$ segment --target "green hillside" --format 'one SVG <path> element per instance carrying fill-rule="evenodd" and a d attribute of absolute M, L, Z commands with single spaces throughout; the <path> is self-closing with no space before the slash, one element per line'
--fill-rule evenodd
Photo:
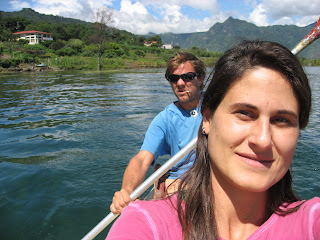
<path fill-rule="evenodd" d="M 93 34 L 94 30 L 93 23 L 83 21 L 71 18 L 67 18 L 59 16 L 41 14 L 29 8 L 25 8 L 20 11 L 12 12 L 4 12 L 0 11 L 0 19 L 11 18 L 13 23 L 20 19 L 21 23 L 17 26 L 16 24 L 3 27 L 5 31 L 12 32 L 30 30 L 34 30 L 52 33 L 55 40 L 59 39 L 67 41 L 71 39 L 80 39 L 85 42 L 88 42 Z M 143 45 L 144 38 L 140 36 L 131 33 L 127 31 L 113 28 L 109 28 L 109 40 L 118 42 L 119 43 L 124 43 L 136 45 Z M 26 18 L 30 23 L 24 23 Z M 1 34 L 1 28 L 0 33 Z M 1 41 L 1 35 L 0 36 Z"/>
<path fill-rule="evenodd" d="M 180 46 L 182 48 L 189 48 L 196 45 L 199 48 L 205 48 L 210 51 L 219 52 L 223 52 L 238 42 L 245 39 L 250 40 L 263 40 L 274 41 L 282 44 L 291 49 L 303 38 L 309 33 L 315 24 L 315 23 L 305 27 L 298 27 L 294 25 L 279 25 L 264 27 L 258 27 L 251 23 L 241 20 L 234 19 L 230 17 L 223 23 L 217 23 L 210 28 L 207 32 L 183 34 L 176 34 L 170 33 L 160 34 L 161 38 L 164 43 L 169 43 Z M 312 59 L 320 57 L 320 41 L 317 41 L 300 53 L 300 56 Z"/>
<path fill-rule="evenodd" d="M 33 24 L 38 24 L 39 22 L 43 22 L 55 24 L 73 24 L 71 23 L 90 25 L 91 23 L 71 18 L 67 18 L 59 16 L 49 15 L 39 13 L 30 8 L 24 8 L 20 11 L 8 12 L 2 12 L 3 17 L 17 17 L 17 16 L 26 18 L 27 19 Z"/>
<path fill-rule="evenodd" d="M 163 43 L 181 47 L 183 49 L 190 49 L 194 47 L 201 49 L 206 49 L 213 52 L 223 52 L 238 42 L 245 39 L 252 40 L 260 39 L 261 40 L 268 40 L 278 42 L 291 49 L 304 37 L 310 32 L 315 23 L 305 27 L 298 27 L 294 25 L 280 25 L 264 27 L 259 27 L 251 23 L 241 20 L 234 19 L 230 17 L 223 23 L 216 23 L 207 32 L 185 33 L 180 34 L 168 33 L 159 34 Z M 20 11 L 14 12 L 4 12 L 0 11 L 0 18 L 22 18 L 21 23 L 18 27 L 14 25 L 10 26 L 12 31 L 35 30 L 52 33 L 55 40 L 69 41 L 71 39 L 80 39 L 87 44 L 94 30 L 92 23 L 87 22 L 75 19 L 57 16 L 41 14 L 29 8 L 25 8 Z M 139 36 L 124 30 L 110 28 L 109 35 L 109 40 L 120 44 L 137 45 L 142 46 L 144 40 L 149 36 Z M 310 59 L 318 59 L 320 56 L 320 41 L 317 41 L 298 55 Z M 11 32 L 4 27 L 3 32 L 7 31 L 7 35 Z M 155 35 L 150 33 L 149 37 Z M 26 18 L 30 23 L 25 22 Z"/>

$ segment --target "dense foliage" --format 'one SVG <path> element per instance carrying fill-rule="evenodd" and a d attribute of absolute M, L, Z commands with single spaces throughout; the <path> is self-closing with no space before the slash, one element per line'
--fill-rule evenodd
<path fill-rule="evenodd" d="M 172 56 L 179 50 L 182 44 L 176 45 L 172 50 L 166 50 L 161 48 L 162 44 L 168 42 L 167 40 L 163 41 L 164 36 L 160 37 L 159 35 L 145 36 L 135 35 L 126 31 L 109 27 L 105 34 L 102 48 L 95 40 L 95 24 L 73 19 L 50 15 L 40 14 L 31 9 L 23 9 L 22 11 L 16 12 L 0 12 L 0 68 L 7 68 L 21 64 L 35 64 L 44 63 L 47 65 L 65 69 L 96 69 L 98 52 L 102 49 L 102 69 L 115 68 L 152 67 L 164 67 L 168 58 Z M 32 30 L 52 33 L 54 41 L 45 41 L 40 44 L 30 46 L 26 40 L 15 41 L 14 32 Z M 208 47 L 201 47 L 201 42 L 198 38 L 197 43 L 189 47 L 183 48 L 202 58 L 208 66 L 213 66 L 223 51 L 208 51 Z M 204 33 L 198 33 L 196 34 L 189 34 L 175 35 L 176 41 L 183 38 L 186 43 L 198 35 L 200 36 Z M 302 62 L 307 65 L 320 65 L 320 60 L 314 60 L 310 61 L 303 57 Z M 157 44 L 153 44 L 149 47 L 144 46 L 144 41 L 157 41 Z M 229 29 L 233 26 L 229 20 L 224 27 Z M 226 43 L 230 42 L 232 38 L 220 40 Z M 245 23 L 241 22 L 243 25 L 248 27 Z M 208 31 L 214 31 L 213 28 Z"/>
<path fill-rule="evenodd" d="M 80 39 L 86 44 L 90 44 L 92 41 L 92 37 L 95 31 L 94 24 L 74 19 L 42 14 L 38 13 L 31 9 L 24 9 L 18 12 L 0 12 L 0 41 L 7 41 L 13 39 L 12 33 L 22 31 L 35 30 L 45 32 L 52 33 L 55 41 L 59 40 L 68 41 L 71 39 Z M 119 30 L 111 27 L 107 33 L 110 41 L 115 41 L 119 43 L 123 43 L 137 45 L 143 45 L 145 38 L 142 36 L 138 36 L 123 30 Z"/>
<path fill-rule="evenodd" d="M 49 15 L 40 14 L 31 9 L 23 9 L 22 11 L 9 13 L 0 12 L 0 54 L 7 57 L 1 57 L 0 65 L 5 68 L 23 63 L 32 63 L 36 64 L 43 63 L 65 69 L 96 69 L 97 62 L 96 58 L 98 54 L 100 46 L 94 38 L 96 31 L 95 24 L 84 22 L 78 20 Z M 153 67 L 164 67 L 168 58 L 175 54 L 180 48 L 176 47 L 171 50 L 165 50 L 161 48 L 162 42 L 160 35 L 153 35 L 148 37 L 135 35 L 126 31 L 120 30 L 113 28 L 109 28 L 105 31 L 104 41 L 102 47 L 102 65 L 103 69 L 112 68 Z M 26 31 L 33 30 L 52 33 L 54 41 L 45 41 L 40 44 L 34 45 L 29 45 L 26 40 L 14 41 L 14 37 L 12 33 L 19 31 Z M 220 55 L 219 53 L 208 52 L 206 49 L 200 49 L 194 47 L 188 50 L 200 57 L 203 57 L 209 65 L 213 65 Z M 144 46 L 144 41 L 156 41 L 157 43 L 153 44 L 149 47 Z"/>

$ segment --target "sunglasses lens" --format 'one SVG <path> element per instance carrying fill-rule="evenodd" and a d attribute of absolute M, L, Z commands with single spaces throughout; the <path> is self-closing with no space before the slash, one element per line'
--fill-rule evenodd
<path fill-rule="evenodd" d="M 190 81 L 194 79 L 196 75 L 196 74 L 191 72 L 189 73 L 184 74 L 180 77 L 185 81 Z"/>
<path fill-rule="evenodd" d="M 179 80 L 180 76 L 181 75 L 170 74 L 167 79 L 170 81 L 168 82 L 177 82 Z"/>
<path fill-rule="evenodd" d="M 184 81 L 186 82 L 189 81 L 193 80 L 197 75 L 196 73 L 190 72 L 189 73 L 181 74 L 183 75 L 170 74 L 167 78 L 168 81 L 172 83 L 173 83 L 177 82 L 180 78 Z"/>

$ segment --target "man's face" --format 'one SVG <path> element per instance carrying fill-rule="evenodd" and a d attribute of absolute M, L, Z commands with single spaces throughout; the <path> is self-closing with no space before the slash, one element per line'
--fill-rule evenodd
<path fill-rule="evenodd" d="M 178 99 L 180 104 L 184 104 L 187 109 L 190 106 L 191 109 L 197 106 L 200 100 L 201 96 L 201 90 L 200 88 L 202 84 L 203 79 L 200 78 L 200 76 L 196 76 L 193 80 L 189 81 L 185 81 L 180 78 L 177 82 L 171 83 L 171 86 L 174 93 Z M 178 66 L 172 73 L 173 74 L 179 75 L 191 72 L 196 73 L 194 68 L 190 62 L 185 62 Z"/>

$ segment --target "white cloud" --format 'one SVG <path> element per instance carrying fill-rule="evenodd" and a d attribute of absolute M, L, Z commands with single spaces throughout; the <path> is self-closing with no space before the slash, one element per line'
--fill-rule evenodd
<path fill-rule="evenodd" d="M 263 5 L 261 4 L 258 4 L 250 15 L 249 18 L 250 21 L 258 26 L 267 26 L 268 24 L 268 17 L 265 10 Z"/>
<path fill-rule="evenodd" d="M 256 24 L 256 25 L 263 26 L 271 24 L 272 25 L 278 24 L 282 25 L 289 24 L 295 24 L 299 26 L 305 26 L 314 22 L 318 20 L 319 14 L 319 10 L 320 0 L 279 0 L 263 0 L 253 11 L 250 15 L 249 20 Z M 245 0 L 250 1 L 252 0 Z"/>
<path fill-rule="evenodd" d="M 311 24 L 315 22 L 319 19 L 319 15 L 314 15 L 312 16 L 307 16 L 300 18 L 302 19 L 297 20 L 296 25 L 301 27 Z"/>
<path fill-rule="evenodd" d="M 179 8 L 184 5 L 192 7 L 196 9 L 206 10 L 212 12 L 212 13 L 217 11 L 219 5 L 217 0 L 196 0 L 198 1 L 192 0 L 141 0 L 142 3 L 146 5 L 151 5 L 157 7 L 161 7 L 168 10 L 172 7 L 173 8 L 179 7 Z"/>
<path fill-rule="evenodd" d="M 276 20 L 285 17 L 290 17 L 290 18 L 294 17 L 298 15 L 302 16 L 315 15 L 319 15 L 319 9 L 320 1 L 318 0 L 302 0 L 304 1 L 298 0 L 264 0 L 262 4 L 264 5 L 264 7 L 270 16 Z"/>
<path fill-rule="evenodd" d="M 52 1 L 44 0 L 34 0 L 36 2 L 32 8 L 36 11 L 41 13 L 48 14 L 56 15 L 73 18 L 80 19 L 86 21 L 93 21 L 93 11 L 104 6 L 104 5 L 109 6 L 111 5 L 111 1 L 105 0 L 50 0 Z"/>
<path fill-rule="evenodd" d="M 147 10 L 143 4 L 139 2 L 134 3 L 134 4 L 129 0 L 122 0 L 121 3 L 121 7 L 120 12 L 125 13 L 131 16 L 135 16 L 135 14 L 144 15 L 148 15 L 148 11 Z"/>
<path fill-rule="evenodd" d="M 294 24 L 294 23 L 293 19 L 292 19 L 288 17 L 283 17 L 279 19 L 274 22 L 273 21 L 273 25 L 290 25 Z"/>
<path fill-rule="evenodd" d="M 217 20 L 224 21 L 227 17 L 218 12 L 217 1 L 207 0 L 193 1 L 195 0 L 144 0 L 132 2 L 131 0 L 121 0 L 121 8 L 119 12 L 115 12 L 115 17 L 114 26 L 120 29 L 124 29 L 131 32 L 141 34 L 146 34 L 150 32 L 161 33 L 168 32 L 183 33 L 199 31 L 207 31 Z M 216 13 L 210 18 L 191 18 L 182 14 L 181 10 L 182 6 L 188 6 L 196 9 L 209 10 Z M 157 16 L 151 15 L 152 10 L 157 12 Z"/>
<path fill-rule="evenodd" d="M 10 3 L 14 10 L 19 10 L 24 7 L 30 7 L 39 13 L 50 14 L 79 19 L 86 21 L 94 21 L 93 14 L 95 10 L 104 6 L 115 8 L 114 3 L 119 4 L 114 12 L 114 20 L 112 25 L 117 28 L 126 30 L 136 34 L 146 34 L 150 32 L 158 33 L 171 32 L 178 33 L 199 32 L 206 31 L 217 22 L 223 22 L 230 16 L 251 22 L 259 26 L 266 26 L 272 24 L 296 24 L 299 26 L 304 26 L 314 22 L 318 19 L 319 14 L 318 7 L 320 4 L 320 0 L 242 0 L 247 6 L 246 10 L 241 12 L 235 0 L 224 2 L 223 8 L 229 7 L 223 13 L 220 9 L 219 2 L 222 4 L 224 0 L 124 0 L 11 0 Z M 251 13 L 245 12 L 249 8 L 253 9 Z M 205 18 L 202 13 L 207 14 Z"/>
<path fill-rule="evenodd" d="M 25 1 L 15 0 L 11 0 L 13 1 L 9 1 L 9 2 L 11 5 L 12 10 L 19 10 L 23 8 L 29 8 L 31 7 L 29 3 Z"/>

